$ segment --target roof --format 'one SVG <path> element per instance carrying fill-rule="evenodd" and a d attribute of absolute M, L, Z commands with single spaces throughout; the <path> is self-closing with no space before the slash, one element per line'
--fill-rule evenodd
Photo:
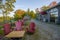
<path fill-rule="evenodd" d="M 50 10 L 59 6 L 60 6 L 60 4 L 59 2 L 56 6 L 52 7 L 47 10 L 46 11 Z"/>

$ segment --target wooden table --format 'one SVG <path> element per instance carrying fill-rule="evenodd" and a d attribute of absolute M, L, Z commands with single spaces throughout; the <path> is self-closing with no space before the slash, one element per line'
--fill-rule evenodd
<path fill-rule="evenodd" d="M 12 31 L 12 32 L 5 36 L 5 37 L 10 38 L 19 38 L 24 37 L 25 31 Z"/>

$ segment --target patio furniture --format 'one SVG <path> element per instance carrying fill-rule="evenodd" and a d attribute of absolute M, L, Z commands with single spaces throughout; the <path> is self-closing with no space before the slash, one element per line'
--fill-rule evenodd
<path fill-rule="evenodd" d="M 20 21 L 18 21 L 14 24 L 16 25 L 15 29 L 16 31 L 20 31 L 23 30 L 22 25 L 23 27 L 23 22 L 19 20 Z"/>
<path fill-rule="evenodd" d="M 43 15 L 47 14 L 47 12 L 43 11 L 41 12 L 39 12 Z"/>
<path fill-rule="evenodd" d="M 29 34 L 33 34 L 35 31 L 35 23 L 33 22 L 31 22 L 29 26 L 30 27 L 25 29 L 27 29 L 27 33 Z"/>
<path fill-rule="evenodd" d="M 11 29 L 10 24 L 6 23 L 8 24 L 4 24 L 4 31 L 5 35 L 9 34 L 12 30 Z"/>
<path fill-rule="evenodd" d="M 22 23 L 21 26 L 25 25 L 24 24 L 24 20 L 22 20 L 21 23 Z"/>
<path fill-rule="evenodd" d="M 19 39 L 24 37 L 25 31 L 13 31 L 11 32 L 7 35 L 4 37 L 9 38 L 10 38 L 14 40 L 17 39 L 15 40 L 19 40 Z"/>

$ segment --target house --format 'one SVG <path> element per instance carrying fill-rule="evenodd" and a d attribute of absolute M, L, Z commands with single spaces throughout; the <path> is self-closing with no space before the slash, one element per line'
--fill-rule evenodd
<path fill-rule="evenodd" d="M 56 4 L 54 4 L 54 5 L 53 7 L 51 3 L 49 6 L 51 5 L 51 6 L 48 10 L 44 11 L 42 11 L 40 12 L 38 17 L 40 20 L 41 21 L 42 20 L 44 22 L 52 22 L 60 24 L 60 2 Z M 55 3 L 57 2 L 53 2 Z"/>
<path fill-rule="evenodd" d="M 46 17 L 48 21 L 48 22 L 52 22 L 59 23 L 60 25 L 60 2 L 55 6 L 51 7 L 50 9 L 46 10 L 47 14 L 47 17 Z"/>

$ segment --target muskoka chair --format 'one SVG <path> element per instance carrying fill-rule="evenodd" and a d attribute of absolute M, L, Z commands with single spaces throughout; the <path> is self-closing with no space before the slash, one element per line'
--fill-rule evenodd
<path fill-rule="evenodd" d="M 4 32 L 6 36 L 8 34 L 12 31 L 11 28 L 10 24 L 6 23 L 8 24 L 4 24 Z"/>
<path fill-rule="evenodd" d="M 29 26 L 30 27 L 25 29 L 27 29 L 27 33 L 30 34 L 34 34 L 35 32 L 35 23 L 33 22 L 31 22 Z"/>
<path fill-rule="evenodd" d="M 23 30 L 22 25 L 23 27 L 23 22 L 19 20 L 19 21 L 16 22 L 15 25 L 16 26 L 14 30 L 19 31 Z"/>

